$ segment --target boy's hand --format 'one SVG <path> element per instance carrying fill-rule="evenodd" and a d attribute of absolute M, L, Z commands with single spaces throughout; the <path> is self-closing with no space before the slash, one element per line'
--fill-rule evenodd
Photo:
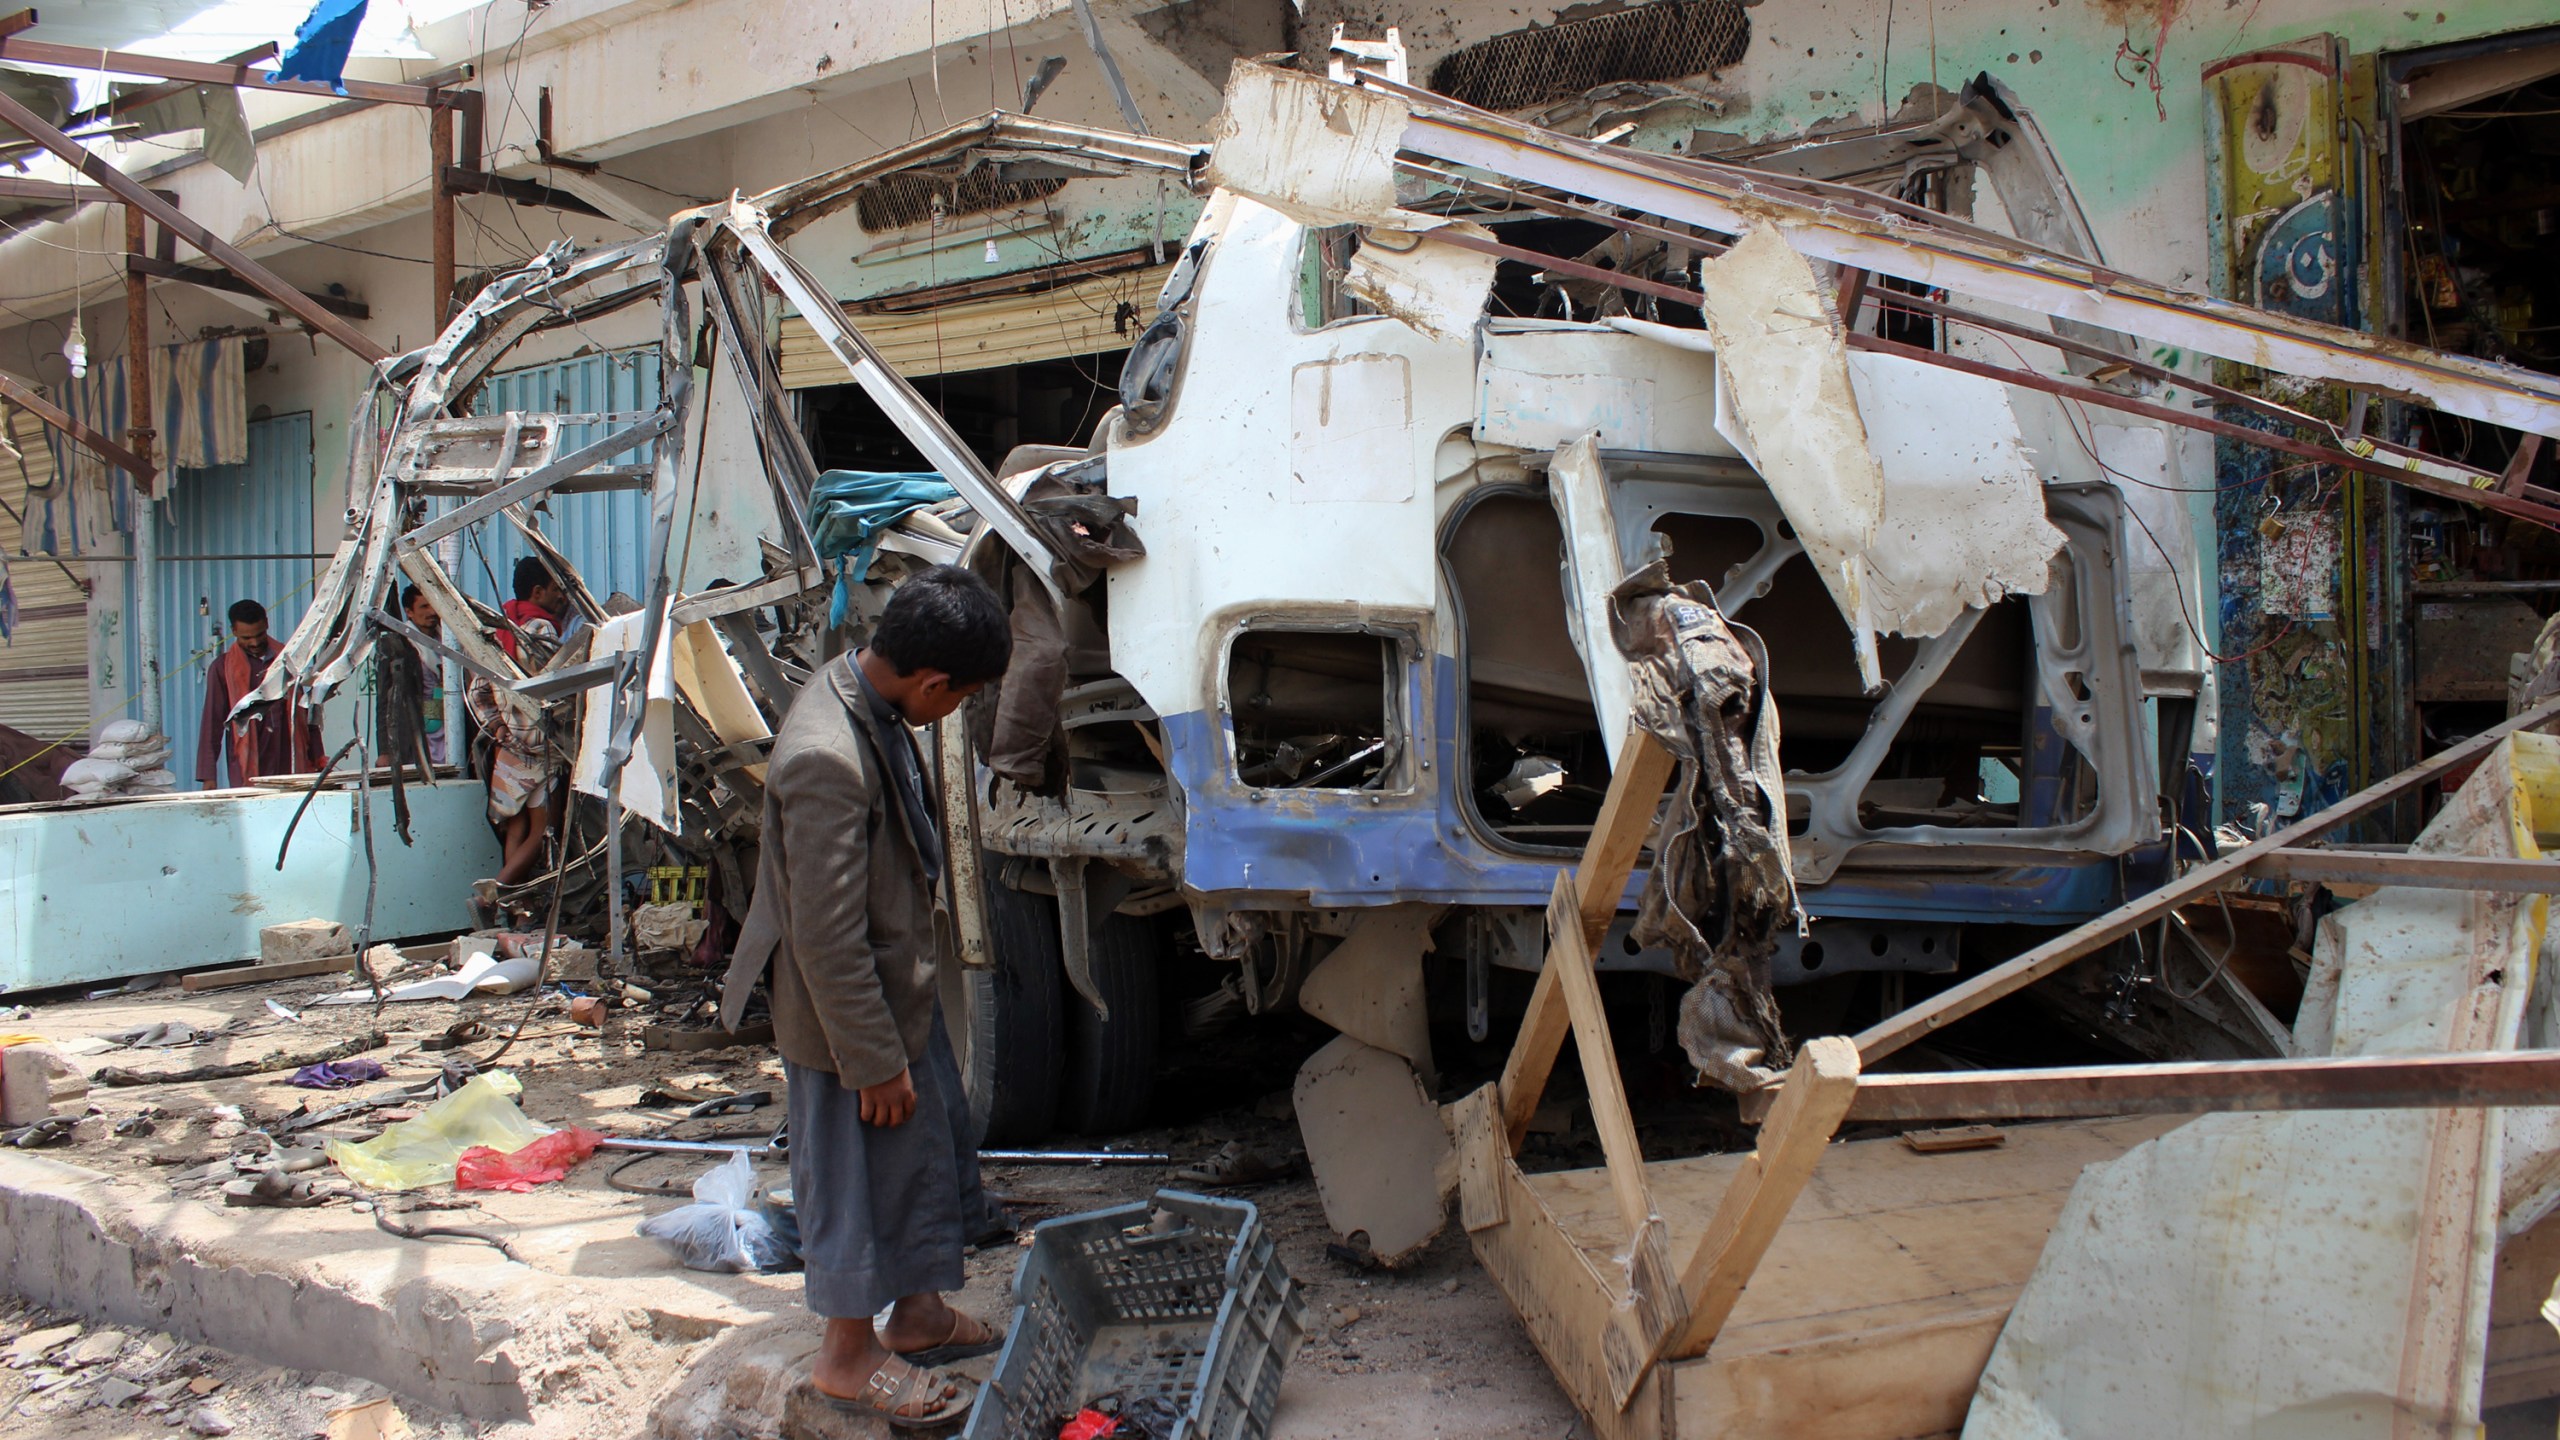
<path fill-rule="evenodd" d="M 876 1085 L 862 1087 L 859 1091 L 859 1117 L 863 1123 L 886 1128 L 894 1128 L 906 1122 L 916 1110 L 917 1099 L 910 1072 L 902 1069 L 893 1079 Z"/>

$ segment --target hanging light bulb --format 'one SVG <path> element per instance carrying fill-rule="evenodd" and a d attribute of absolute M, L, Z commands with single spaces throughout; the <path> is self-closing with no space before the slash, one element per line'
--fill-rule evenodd
<path fill-rule="evenodd" d="M 88 369 L 88 351 L 81 316 L 76 309 L 62 353 L 68 363 L 70 376 L 76 379 L 85 377 Z"/>

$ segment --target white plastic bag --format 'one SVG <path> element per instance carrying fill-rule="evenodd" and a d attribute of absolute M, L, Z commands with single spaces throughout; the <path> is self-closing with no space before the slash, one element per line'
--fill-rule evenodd
<path fill-rule="evenodd" d="M 693 1186 L 694 1203 L 642 1221 L 638 1232 L 662 1242 L 686 1268 L 728 1273 L 778 1269 L 797 1259 L 794 1250 L 755 1207 L 756 1184 L 753 1164 L 743 1148 L 698 1179 Z"/>

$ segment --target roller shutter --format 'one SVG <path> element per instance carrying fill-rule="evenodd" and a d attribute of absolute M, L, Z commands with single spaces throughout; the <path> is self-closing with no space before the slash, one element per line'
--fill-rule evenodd
<path fill-rule="evenodd" d="M 27 491 L 30 480 L 39 488 L 51 482 L 52 464 L 41 421 L 14 407 L 7 408 L 8 436 L 24 463 L 0 453 L 0 499 L 7 503 L 0 515 L 0 555 L 4 553 L 19 620 L 9 640 L 0 646 L 0 724 L 51 740 L 68 739 L 83 745 L 89 720 L 88 603 L 79 581 L 86 578 L 85 562 L 26 553 L 20 519 L 31 514 Z"/>
<path fill-rule="evenodd" d="M 971 371 L 1126 349 L 1154 314 L 1156 300 L 1171 269 L 1168 265 L 1102 276 L 1044 292 L 949 304 L 917 313 L 855 315 L 854 324 L 896 370 L 910 377 Z M 819 344 L 809 323 L 795 316 L 784 319 L 780 337 L 780 370 L 785 387 L 794 389 L 850 383 L 842 366 Z"/>

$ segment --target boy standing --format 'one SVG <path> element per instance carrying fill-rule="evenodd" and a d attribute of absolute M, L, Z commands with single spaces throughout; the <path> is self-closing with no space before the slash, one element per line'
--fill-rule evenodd
<path fill-rule="evenodd" d="M 795 701 L 771 752 L 756 890 L 724 984 L 723 1022 L 735 1030 L 753 984 L 771 964 L 773 1022 L 788 1084 L 791 1177 L 806 1266 L 805 1303 L 828 1322 L 810 1383 L 831 1404 L 909 1425 L 945 1423 L 965 1412 L 975 1396 L 929 1366 L 996 1349 L 992 1329 L 941 1299 L 964 1284 L 963 1247 L 983 1210 L 970 1114 L 938 1003 L 938 887 L 946 854 L 913 728 L 943 720 L 1009 664 L 1008 616 L 991 589 L 970 572 L 944 565 L 916 575 L 895 592 L 867 648 L 825 664 Z M 873 1315 L 892 1306 L 889 1321 L 875 1333 Z"/>

